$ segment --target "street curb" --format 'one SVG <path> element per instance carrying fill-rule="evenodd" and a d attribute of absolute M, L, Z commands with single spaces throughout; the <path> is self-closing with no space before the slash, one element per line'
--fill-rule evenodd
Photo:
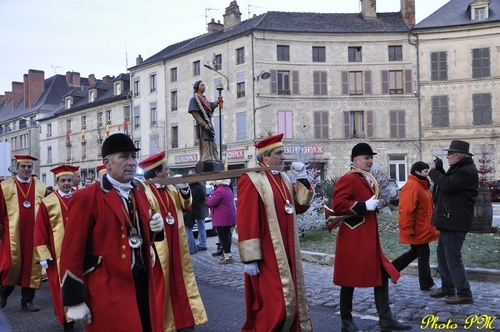
<path fill-rule="evenodd" d="M 500 270 L 492 269 L 473 268 L 465 267 L 469 280 L 479 281 L 484 282 L 500 282 Z M 334 259 L 335 255 L 319 253 L 302 250 L 301 251 L 302 260 L 313 263 L 324 265 L 328 265 L 333 266 Z M 401 273 L 407 275 L 418 276 L 418 263 L 411 263 L 408 267 L 404 269 Z M 431 265 L 431 275 L 438 278 L 437 265 Z"/>

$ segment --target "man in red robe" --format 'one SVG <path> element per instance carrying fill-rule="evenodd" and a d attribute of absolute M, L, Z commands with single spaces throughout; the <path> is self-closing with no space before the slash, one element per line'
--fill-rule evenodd
<path fill-rule="evenodd" d="M 297 180 L 296 186 L 292 185 L 286 174 L 279 171 L 252 172 L 244 174 L 238 182 L 238 199 L 240 203 L 237 212 L 237 226 L 238 230 L 240 259 L 244 264 L 245 280 L 246 320 L 241 331 L 312 331 L 309 309 L 303 274 L 296 218 L 296 213 L 303 213 L 308 210 L 314 193 L 308 180 L 305 165 L 299 162 L 293 162 L 291 170 Z M 283 166 L 285 157 L 282 140 L 283 133 L 266 138 L 255 144 L 259 154 L 258 159 L 261 166 Z"/>
<path fill-rule="evenodd" d="M 341 286 L 340 295 L 340 314 L 342 321 L 342 331 L 360 331 L 353 321 L 352 314 L 352 300 L 355 287 L 374 287 L 375 303 L 380 318 L 379 323 L 382 330 L 408 330 L 412 327 L 401 323 L 393 317 L 389 306 L 388 283 L 389 276 L 395 283 L 401 275 L 382 252 L 378 231 L 377 214 L 378 201 L 375 196 L 373 179 L 368 175 L 373 165 L 373 155 L 377 155 L 367 143 L 359 143 L 352 148 L 351 157 L 353 168 L 339 179 L 335 187 L 332 201 L 333 211 L 338 215 L 354 215 L 343 220 L 340 224 L 337 236 L 334 267 L 334 284 Z"/>
<path fill-rule="evenodd" d="M 144 191 L 139 189 L 133 181 L 136 173 L 138 150 L 129 136 L 122 133 L 116 133 L 105 139 L 102 148 L 103 161 L 107 170 L 100 183 L 74 192 L 69 207 L 69 214 L 61 251 L 60 262 L 63 306 L 68 306 L 67 317 L 73 320 L 81 320 L 86 322 L 86 332 L 117 331 L 158 331 L 155 304 L 155 294 L 150 247 L 154 238 L 161 240 L 163 236 L 163 219 L 159 213 L 154 213 L 154 205 Z"/>
<path fill-rule="evenodd" d="M 192 201 L 191 192 L 189 187 L 186 183 L 164 186 L 157 183 L 147 185 L 158 202 L 164 222 L 165 239 L 154 243 L 157 256 L 157 260 L 153 270 L 157 294 L 156 299 L 158 314 L 158 323 L 161 331 L 193 331 L 195 325 L 200 325 L 208 321 L 204 306 L 199 293 L 190 257 L 184 223 L 183 212 L 190 208 Z M 167 178 L 169 174 L 165 152 L 161 152 L 140 162 L 139 166 L 144 170 L 144 179 L 149 180 L 158 180 Z"/>
<path fill-rule="evenodd" d="M 65 231 L 65 225 L 67 221 L 70 198 L 72 194 L 73 174 L 78 168 L 70 165 L 61 165 L 50 170 L 55 174 L 56 178 L 57 189 L 42 200 L 37 215 L 35 225 L 34 245 L 35 249 L 35 261 L 40 263 L 40 265 L 46 269 L 54 306 L 54 310 L 60 324 L 64 326 L 64 331 L 73 331 L 74 321 L 69 321 L 66 317 L 64 308 L 62 304 L 61 287 L 61 283 L 59 269 L 59 261 L 63 239 Z"/>
<path fill-rule="evenodd" d="M 26 155 L 14 155 L 17 161 L 17 175 L 0 183 L 0 283 L 2 287 L 2 292 L 0 298 L 0 307 L 5 308 L 7 300 L 16 285 L 21 286 L 21 303 L 23 310 L 32 312 L 40 310 L 38 306 L 34 304 L 35 290 L 40 288 L 42 267 L 33 261 L 33 242 L 35 219 L 39 204 L 46 194 L 46 188 L 45 184 L 32 176 L 33 163 L 37 158 Z"/>

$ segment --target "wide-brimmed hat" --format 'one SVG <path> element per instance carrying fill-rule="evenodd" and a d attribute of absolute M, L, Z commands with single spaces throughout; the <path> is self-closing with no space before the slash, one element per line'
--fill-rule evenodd
<path fill-rule="evenodd" d="M 374 155 L 378 154 L 374 152 L 373 151 L 370 145 L 366 143 L 362 142 L 357 144 L 353 147 L 351 154 L 351 162 L 356 156 L 363 155 Z"/>
<path fill-rule="evenodd" d="M 450 144 L 449 148 L 448 149 L 444 149 L 444 151 L 453 152 L 463 153 L 473 156 L 473 154 L 469 152 L 469 150 L 470 144 L 467 142 L 459 140 L 453 140 Z"/>
<path fill-rule="evenodd" d="M 115 133 L 106 138 L 103 143 L 102 148 L 102 152 L 101 154 L 103 158 L 111 154 L 119 152 L 132 151 L 136 152 L 141 149 L 137 148 L 132 140 L 128 135 L 121 133 Z"/>

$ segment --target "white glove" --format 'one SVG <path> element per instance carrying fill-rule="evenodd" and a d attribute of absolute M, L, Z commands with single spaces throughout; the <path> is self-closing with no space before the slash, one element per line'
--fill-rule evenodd
<path fill-rule="evenodd" d="M 293 162 L 291 165 L 290 170 L 296 179 L 305 179 L 307 178 L 307 174 L 305 165 L 301 162 Z"/>
<path fill-rule="evenodd" d="M 66 314 L 68 319 L 78 321 L 82 321 L 90 325 L 92 321 L 92 317 L 89 309 L 87 305 L 84 302 L 80 304 L 75 306 L 69 306 Z"/>
<path fill-rule="evenodd" d="M 250 263 L 245 263 L 244 266 L 244 272 L 251 276 L 256 276 L 260 271 L 258 267 L 258 263 L 257 262 L 254 262 Z"/>
<path fill-rule="evenodd" d="M 157 233 L 163 230 L 164 222 L 163 218 L 162 217 L 159 213 L 157 213 L 153 215 L 151 220 L 149 222 L 150 230 L 153 232 Z"/>
<path fill-rule="evenodd" d="M 45 269 L 46 269 L 48 268 L 48 264 L 47 260 L 43 260 L 39 262 L 41 266 Z"/>
<path fill-rule="evenodd" d="M 175 184 L 175 187 L 179 190 L 185 190 L 189 188 L 189 187 L 188 183 L 177 183 L 179 184 Z M 181 174 L 177 174 L 172 177 L 175 178 L 182 177 L 182 175 Z"/>
<path fill-rule="evenodd" d="M 379 201 L 378 199 L 375 199 L 375 195 L 368 199 L 370 200 L 365 201 L 365 203 L 367 211 L 373 211 L 378 207 Z"/>

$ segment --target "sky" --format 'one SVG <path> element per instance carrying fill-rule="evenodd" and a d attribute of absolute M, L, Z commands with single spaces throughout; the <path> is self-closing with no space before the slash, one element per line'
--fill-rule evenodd
<path fill-rule="evenodd" d="M 145 59 L 157 53 L 167 46 L 206 33 L 206 23 L 212 19 L 223 22 L 223 15 L 232 0 L 192 0 L 188 1 L 174 0 L 0 0 L 0 95 L 12 89 L 12 81 L 22 82 L 29 69 L 41 70 L 45 72 L 45 78 L 71 71 L 79 72 L 82 78 L 94 73 L 97 79 L 107 75 L 114 76 L 127 72 L 127 68 L 135 65 L 135 60 L 139 54 Z M 270 11 L 333 13 L 360 13 L 359 0 L 237 0 L 243 20 Z M 415 0 L 417 23 L 431 14 L 450 0 Z M 400 10 L 400 0 L 377 0 L 377 12 L 396 12 Z"/>

